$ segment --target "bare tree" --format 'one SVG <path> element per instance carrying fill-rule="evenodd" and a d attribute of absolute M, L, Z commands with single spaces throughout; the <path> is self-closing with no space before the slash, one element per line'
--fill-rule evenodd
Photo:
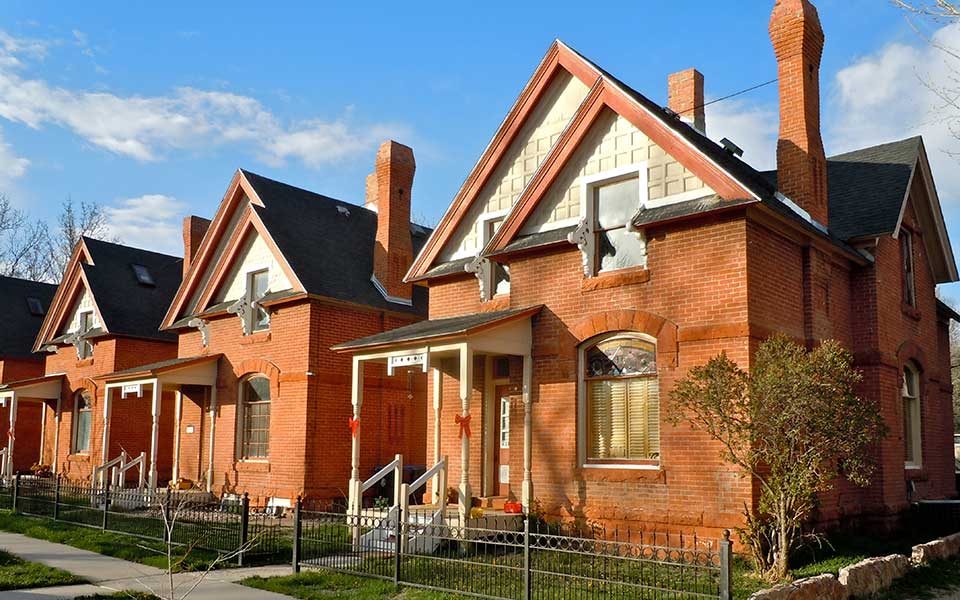
<path fill-rule="evenodd" d="M 106 212 L 101 205 L 94 202 L 81 201 L 78 206 L 69 195 L 62 205 L 56 230 L 49 242 L 51 261 L 51 276 L 59 282 L 65 270 L 74 249 L 81 237 L 87 237 L 102 239 L 109 237 L 109 230 Z"/>
<path fill-rule="evenodd" d="M 960 18 L 960 4 L 947 0 L 936 0 L 924 2 L 913 2 L 905 0 L 892 0 L 893 4 L 909 12 L 920 16 L 933 18 L 939 20 L 951 20 Z"/>
<path fill-rule="evenodd" d="M 48 279 L 50 270 L 48 247 L 48 231 L 45 223 L 31 220 L 20 210 L 14 207 L 5 195 L 0 194 L 0 274 L 7 276 L 38 280 Z"/>

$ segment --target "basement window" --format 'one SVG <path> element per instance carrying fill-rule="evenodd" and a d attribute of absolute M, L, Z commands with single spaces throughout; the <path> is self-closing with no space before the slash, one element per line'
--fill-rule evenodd
<path fill-rule="evenodd" d="M 152 275 L 146 266 L 139 264 L 131 264 L 132 269 L 139 284 L 145 286 L 154 287 L 156 284 Z"/>
<path fill-rule="evenodd" d="M 43 316 L 46 312 L 42 303 L 38 298 L 34 297 L 27 297 L 26 299 L 29 311 L 31 315 L 36 316 Z"/>

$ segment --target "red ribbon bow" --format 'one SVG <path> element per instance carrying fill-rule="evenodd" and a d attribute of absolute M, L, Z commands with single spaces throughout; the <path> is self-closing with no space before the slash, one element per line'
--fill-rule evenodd
<path fill-rule="evenodd" d="M 462 440 L 465 434 L 468 439 L 471 437 L 470 422 L 472 415 L 463 416 L 459 415 L 455 415 L 455 422 L 460 426 L 459 435 Z"/>
<path fill-rule="evenodd" d="M 351 417 L 349 420 L 349 427 L 354 438 L 356 438 L 359 425 L 359 417 Z"/>
<path fill-rule="evenodd" d="M 8 438 L 13 439 L 15 440 L 15 436 L 13 431 L 12 430 L 8 430 L 8 434 L 7 432 Z"/>

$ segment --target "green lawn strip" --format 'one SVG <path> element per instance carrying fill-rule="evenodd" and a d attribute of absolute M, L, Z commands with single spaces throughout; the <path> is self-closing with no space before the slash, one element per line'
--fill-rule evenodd
<path fill-rule="evenodd" d="M 26 561 L 8 552 L 0 550 L 0 590 L 10 590 L 86 583 L 83 579 L 75 576 L 68 572 L 38 563 Z"/>
<path fill-rule="evenodd" d="M 960 556 L 955 558 L 936 562 L 913 569 L 903 577 L 895 581 L 893 586 L 877 598 L 881 600 L 896 600 L 904 598 L 930 599 L 938 597 L 942 591 L 960 588 Z"/>
<path fill-rule="evenodd" d="M 338 598 L 349 600 L 378 600 L 382 599 L 413 600 L 433 600 L 465 598 L 452 594 L 407 588 L 398 589 L 390 582 L 382 580 L 318 570 L 287 576 L 265 578 L 256 576 L 238 582 L 246 586 L 287 595 L 306 600 Z"/>
<path fill-rule="evenodd" d="M 63 544 L 109 556 L 163 569 L 167 567 L 164 544 L 158 542 L 71 524 L 42 518 L 31 517 L 0 510 L 0 530 L 26 535 L 38 539 Z M 184 556 L 185 549 L 175 547 L 174 556 L 177 563 L 176 570 L 186 571 L 203 569 L 216 557 L 216 553 L 194 549 Z"/>

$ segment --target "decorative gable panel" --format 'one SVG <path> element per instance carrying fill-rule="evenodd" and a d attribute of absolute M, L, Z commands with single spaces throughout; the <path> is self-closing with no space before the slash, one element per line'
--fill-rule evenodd
<path fill-rule="evenodd" d="M 65 320 L 59 335 L 77 332 L 80 328 L 80 314 L 86 312 L 92 312 L 92 327 L 97 328 L 102 327 L 92 296 L 86 289 L 83 289 L 79 297 L 74 303 L 70 311 L 68 319 Z"/>
<path fill-rule="evenodd" d="M 550 150 L 589 91 L 585 84 L 565 71 L 559 70 L 547 87 L 542 97 L 526 122 L 497 165 L 495 170 L 474 201 L 466 216 L 444 248 L 440 260 L 448 260 L 476 255 L 484 243 L 482 229 L 484 217 L 492 215 L 502 215 L 509 211 Z"/>
<path fill-rule="evenodd" d="M 248 273 L 265 269 L 269 270 L 269 292 L 285 291 L 293 287 L 285 274 L 279 261 L 263 239 L 256 232 L 249 234 L 239 252 L 234 264 L 229 271 L 221 284 L 220 288 L 214 299 L 214 303 L 237 300 L 243 295 L 246 290 Z"/>

